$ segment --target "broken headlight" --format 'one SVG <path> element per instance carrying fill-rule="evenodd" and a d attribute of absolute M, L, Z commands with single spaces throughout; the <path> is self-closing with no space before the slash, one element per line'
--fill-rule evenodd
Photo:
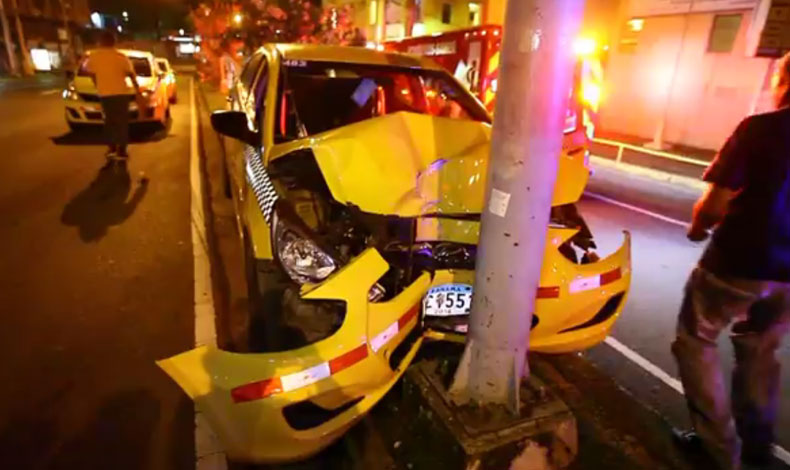
<path fill-rule="evenodd" d="M 281 265 L 289 277 L 298 284 L 313 283 L 319 282 L 325 279 L 337 269 L 337 264 L 333 258 L 318 246 L 316 242 L 303 235 L 303 231 L 291 225 L 278 215 L 276 210 L 273 215 L 274 241 L 276 255 Z"/>

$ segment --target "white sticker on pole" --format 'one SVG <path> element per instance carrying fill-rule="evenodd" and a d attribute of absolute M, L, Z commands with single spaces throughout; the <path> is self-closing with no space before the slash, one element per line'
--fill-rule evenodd
<path fill-rule="evenodd" d="M 491 197 L 489 203 L 489 211 L 492 213 L 501 217 L 505 217 L 508 207 L 511 194 L 492 188 Z"/>

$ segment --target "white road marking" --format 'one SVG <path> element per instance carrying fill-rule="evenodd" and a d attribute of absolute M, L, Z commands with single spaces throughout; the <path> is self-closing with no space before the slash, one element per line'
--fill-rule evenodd
<path fill-rule="evenodd" d="M 194 79 L 190 79 L 190 158 L 189 165 L 191 220 L 191 236 L 193 249 L 194 283 L 194 304 L 195 318 L 194 333 L 196 346 L 204 345 L 216 346 L 215 315 L 210 265 L 206 234 L 205 215 L 203 207 L 203 191 L 198 148 L 198 137 L 197 116 Z M 215 435 L 201 414 L 196 409 L 195 420 L 195 427 L 196 470 L 225 470 L 227 466 L 224 451 Z"/>
<path fill-rule="evenodd" d="M 41 92 L 40 94 L 43 95 L 50 95 L 58 93 L 62 91 L 61 89 L 52 89 L 50 90 L 46 90 Z"/>
<path fill-rule="evenodd" d="M 648 360 L 613 337 L 610 336 L 605 339 L 605 343 L 655 377 L 680 394 L 684 394 L 684 390 L 681 382 L 652 363 Z M 593 193 L 584 193 L 589 196 L 614 205 L 639 213 L 661 220 L 668 223 L 684 227 L 687 227 L 689 224 L 648 210 Z M 775 444 L 773 451 L 775 457 L 790 467 L 790 452 Z"/>
<path fill-rule="evenodd" d="M 585 192 L 584 194 L 592 198 L 596 199 L 645 215 L 668 223 L 686 228 L 691 223 L 682 221 L 635 206 L 592 192 Z"/>

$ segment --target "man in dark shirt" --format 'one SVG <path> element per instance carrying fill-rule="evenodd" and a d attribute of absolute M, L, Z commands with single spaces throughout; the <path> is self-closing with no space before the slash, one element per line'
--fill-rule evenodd
<path fill-rule="evenodd" d="M 759 466 L 770 464 L 780 395 L 780 366 L 775 356 L 778 347 L 790 328 L 790 58 L 790 53 L 779 61 L 774 83 L 776 111 L 748 117 L 736 129 L 702 178 L 711 185 L 696 205 L 688 238 L 698 242 L 707 239 L 709 229 L 716 227 L 712 239 L 687 284 L 672 350 L 677 360 L 695 432 L 675 434 L 683 445 L 701 450 L 722 470 L 738 470 L 742 461 Z M 730 324 L 736 360 L 732 381 L 732 398 L 728 397 L 717 349 L 717 337 Z"/>

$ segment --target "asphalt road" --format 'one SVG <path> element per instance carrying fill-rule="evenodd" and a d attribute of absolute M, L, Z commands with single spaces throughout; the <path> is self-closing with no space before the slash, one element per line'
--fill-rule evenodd
<path fill-rule="evenodd" d="M 587 196 L 580 203 L 580 208 L 600 245 L 602 255 L 614 250 L 622 240 L 622 230 L 629 230 L 633 236 L 632 247 L 633 274 L 631 292 L 626 306 L 613 331 L 613 337 L 663 371 L 677 379 L 677 369 L 670 351 L 683 287 L 690 272 L 705 247 L 686 240 L 684 227 L 596 198 Z M 671 184 L 648 177 L 616 172 L 606 168 L 599 168 L 588 186 L 589 192 L 682 221 L 690 220 L 691 208 L 701 189 L 679 184 Z M 680 394 L 606 343 L 586 352 L 585 356 L 638 398 L 661 413 L 674 426 L 688 426 L 685 403 Z M 782 379 L 782 407 L 777 428 L 779 445 L 790 450 L 790 342 L 786 340 L 779 353 L 784 372 Z M 733 351 L 727 335 L 723 335 L 719 342 L 726 373 L 731 373 L 733 362 Z M 783 466 L 777 462 L 776 468 L 789 468 Z"/>
<path fill-rule="evenodd" d="M 172 109 L 173 121 L 168 133 L 142 135 L 143 142 L 132 145 L 128 171 L 103 169 L 105 161 L 99 135 L 69 135 L 60 96 L 55 84 L 46 81 L 0 88 L 0 247 L 0 310 L 2 317 L 0 340 L 0 469 L 194 469 L 194 415 L 192 403 L 156 366 L 153 361 L 190 348 L 193 343 L 193 272 L 189 212 L 189 105 L 180 103 Z M 187 79 L 180 79 L 180 97 L 188 97 Z"/>

